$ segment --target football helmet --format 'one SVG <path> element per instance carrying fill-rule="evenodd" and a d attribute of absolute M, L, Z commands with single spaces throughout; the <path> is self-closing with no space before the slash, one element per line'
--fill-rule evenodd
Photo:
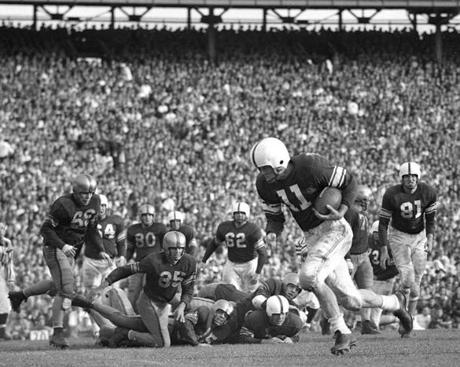
<path fill-rule="evenodd" d="M 153 205 L 149 204 L 144 204 L 140 206 L 139 211 L 141 222 L 144 226 L 150 226 L 153 224 L 155 213 L 155 209 Z"/>
<path fill-rule="evenodd" d="M 250 208 L 248 204 L 244 202 L 235 202 L 232 206 L 232 215 L 233 219 L 237 225 L 241 226 L 242 225 L 249 219 L 250 213 Z"/>
<path fill-rule="evenodd" d="M 420 165 L 414 162 L 406 162 L 402 164 L 401 163 L 399 170 L 399 175 L 401 179 L 406 175 L 416 175 L 419 179 L 421 175 L 421 169 Z"/>
<path fill-rule="evenodd" d="M 260 168 L 264 166 L 270 166 L 275 170 L 279 167 L 287 168 L 290 157 L 289 153 L 286 147 L 283 142 L 276 138 L 269 137 L 262 140 L 254 145 L 251 150 L 250 154 L 252 162 L 256 168 Z"/>
<path fill-rule="evenodd" d="M 185 218 L 185 214 L 179 211 L 173 211 L 169 213 L 168 217 L 168 221 L 170 225 L 171 228 L 175 230 L 178 230 L 180 227 Z"/>
<path fill-rule="evenodd" d="M 106 215 L 107 211 L 109 208 L 109 204 L 107 196 L 103 195 L 104 194 L 99 194 L 100 199 L 101 211 L 101 216 L 103 217 Z"/>
<path fill-rule="evenodd" d="M 74 196 L 78 202 L 82 205 L 88 205 L 96 189 L 97 185 L 96 180 L 91 176 L 87 174 L 81 174 L 76 176 L 73 180 L 72 185 L 72 191 Z"/>
<path fill-rule="evenodd" d="M 416 188 L 421 175 L 421 170 L 420 165 L 414 162 L 406 162 L 401 165 L 399 171 L 399 175 L 401 179 L 403 187 L 407 190 L 411 191 L 415 191 Z"/>
<path fill-rule="evenodd" d="M 224 325 L 227 321 L 230 315 L 234 310 L 234 305 L 232 302 L 222 299 L 220 299 L 215 302 L 212 307 L 214 314 L 213 322 L 216 326 L 220 326 Z"/>
<path fill-rule="evenodd" d="M 362 211 L 367 211 L 370 199 L 372 195 L 372 192 L 369 187 L 368 187 L 364 185 L 358 185 L 357 191 L 357 195 L 355 199 L 355 203 L 361 207 Z"/>
<path fill-rule="evenodd" d="M 285 275 L 282 280 L 283 288 L 282 286 L 283 291 L 283 295 L 289 300 L 292 300 L 298 296 L 301 290 L 300 284 L 299 277 L 297 273 L 292 272 L 285 274 Z"/>
<path fill-rule="evenodd" d="M 269 321 L 272 325 L 279 326 L 283 324 L 289 311 L 289 302 L 284 296 L 280 295 L 275 295 L 268 298 L 266 302 L 266 311 Z"/>
<path fill-rule="evenodd" d="M 171 231 L 166 233 L 163 239 L 163 249 L 166 256 L 170 264 L 173 265 L 177 264 L 183 256 L 185 252 L 186 244 L 186 240 L 185 235 L 180 232 L 176 231 Z"/>

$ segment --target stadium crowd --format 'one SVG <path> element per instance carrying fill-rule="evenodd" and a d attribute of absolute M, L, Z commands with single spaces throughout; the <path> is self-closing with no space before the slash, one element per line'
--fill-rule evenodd
<path fill-rule="evenodd" d="M 165 221 L 168 212 L 176 207 L 187 214 L 186 222 L 195 228 L 201 245 L 199 259 L 220 221 L 227 218 L 231 203 L 238 199 L 251 204 L 252 219 L 263 227 L 265 221 L 254 187 L 255 172 L 247 156 L 252 144 L 264 136 L 277 136 L 299 152 L 316 152 L 350 168 L 359 181 L 369 186 L 375 194 L 370 213 L 376 219 L 384 188 L 400 180 L 396 174 L 400 162 L 413 159 L 422 165 L 424 180 L 437 188 L 441 205 L 437 217 L 436 243 L 423 280 L 419 324 L 435 328 L 460 327 L 460 256 L 459 163 L 459 124 L 456 111 L 460 108 L 459 35 L 453 31 L 444 34 L 445 61 L 439 66 L 432 60 L 433 36 L 406 31 L 351 31 L 339 33 L 327 30 L 301 31 L 222 29 L 217 34 L 217 63 L 207 61 L 206 31 L 155 29 L 76 30 L 43 28 L 37 31 L 3 25 L 0 29 L 0 96 L 0 221 L 8 224 L 6 236 L 14 242 L 17 285 L 26 286 L 49 276 L 43 260 L 39 229 L 51 202 L 70 188 L 69 179 L 76 172 L 90 173 L 97 178 L 99 191 L 109 197 L 113 209 L 130 223 L 137 220 L 137 208 L 144 202 L 155 203 L 157 219 Z M 14 338 L 28 338 L 32 329 L 47 328 L 51 304 L 47 296 L 30 299 L 19 314 L 10 314 L 9 331 Z M 301 234 L 291 223 L 278 246 L 270 249 L 269 266 L 264 267 L 265 276 L 282 275 L 296 268 L 294 244 Z M 219 280 L 225 253 L 217 253 L 200 271 L 197 286 Z M 77 326 L 83 314 L 73 310 L 67 324 Z"/>

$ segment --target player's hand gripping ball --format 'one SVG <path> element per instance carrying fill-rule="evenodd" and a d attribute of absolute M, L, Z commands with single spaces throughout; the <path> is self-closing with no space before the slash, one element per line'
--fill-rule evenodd
<path fill-rule="evenodd" d="M 341 190 L 333 187 L 325 187 L 321 192 L 314 202 L 314 208 L 321 214 L 325 215 L 329 214 L 329 210 L 325 205 L 329 205 L 335 209 L 338 210 L 341 204 L 342 200 L 342 195 Z"/>

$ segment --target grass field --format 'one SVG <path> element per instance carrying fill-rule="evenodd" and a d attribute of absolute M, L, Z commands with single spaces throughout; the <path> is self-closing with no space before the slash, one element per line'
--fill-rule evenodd
<path fill-rule="evenodd" d="M 386 332 L 377 336 L 358 336 L 358 346 L 349 354 L 342 356 L 333 356 L 329 350 L 333 343 L 332 338 L 315 334 L 303 334 L 300 343 L 292 345 L 227 345 L 208 347 L 174 347 L 167 349 L 138 348 L 134 349 L 111 349 L 93 347 L 94 339 L 72 340 L 72 347 L 65 351 L 53 350 L 45 341 L 16 341 L 0 342 L 0 366 L 11 367 L 34 366 L 99 367 L 136 366 L 198 366 L 202 367 L 243 366 L 275 366 L 279 367 L 296 366 L 310 366 L 314 367 L 331 366 L 369 367 L 384 366 L 449 366 L 453 367 L 460 366 L 460 330 L 430 330 L 426 331 L 417 331 L 415 337 L 401 340 L 395 332 Z"/>

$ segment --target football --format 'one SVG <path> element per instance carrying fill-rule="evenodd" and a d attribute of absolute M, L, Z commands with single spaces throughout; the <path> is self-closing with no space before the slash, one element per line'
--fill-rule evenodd
<path fill-rule="evenodd" d="M 314 202 L 314 206 L 317 211 L 321 214 L 329 214 L 329 210 L 325 205 L 329 205 L 335 209 L 339 209 L 342 199 L 342 195 L 341 190 L 333 187 L 325 187 L 321 192 Z"/>

